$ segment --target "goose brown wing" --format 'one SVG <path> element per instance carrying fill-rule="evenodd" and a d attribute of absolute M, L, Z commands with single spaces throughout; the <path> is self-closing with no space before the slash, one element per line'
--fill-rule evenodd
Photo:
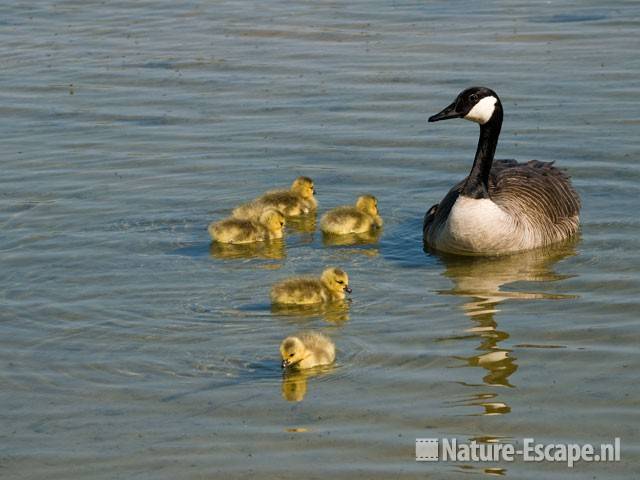
<path fill-rule="evenodd" d="M 569 177 L 565 172 L 553 166 L 553 162 L 543 162 L 535 160 L 524 163 L 519 163 L 514 160 L 499 160 L 494 162 L 490 175 L 488 189 L 490 199 L 507 211 L 515 215 L 524 215 L 549 220 L 555 223 L 579 215 L 580 201 L 578 195 L 571 185 Z"/>
<path fill-rule="evenodd" d="M 449 191 L 439 204 L 432 205 L 426 213 L 423 219 L 423 233 L 426 241 L 426 236 L 428 231 L 432 225 L 441 226 L 445 224 L 451 210 L 460 194 L 460 191 L 466 180 L 466 179 L 460 182 L 450 189 Z"/>

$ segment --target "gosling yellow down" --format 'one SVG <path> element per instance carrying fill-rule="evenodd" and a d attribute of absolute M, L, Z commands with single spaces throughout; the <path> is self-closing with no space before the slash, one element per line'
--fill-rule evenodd
<path fill-rule="evenodd" d="M 333 363 L 335 359 L 335 345 L 328 337 L 318 332 L 308 331 L 304 331 L 288 337 L 283 340 L 280 346 L 280 350 L 282 361 L 282 368 L 292 367 L 304 369 L 322 365 L 327 365 Z"/>
<path fill-rule="evenodd" d="M 365 233 L 382 226 L 383 221 L 379 214 L 377 204 L 377 199 L 371 195 L 363 195 L 358 198 L 355 206 L 341 206 L 333 209 L 328 212 L 321 218 L 320 227 L 324 233 L 341 235 L 359 233 Z"/>
<path fill-rule="evenodd" d="M 282 238 L 285 223 L 285 219 L 281 212 L 274 209 L 269 209 L 262 212 L 258 220 L 248 220 L 233 218 L 229 218 L 209 225 L 208 231 L 212 239 L 218 242 L 236 244 L 242 244 L 266 241 L 272 239 Z"/>
<path fill-rule="evenodd" d="M 258 218 L 262 211 L 267 208 L 274 208 L 278 210 L 288 217 L 294 217 L 304 215 L 313 212 L 317 209 L 317 201 L 314 196 L 315 192 L 313 180 L 308 177 L 297 177 L 289 190 L 278 190 L 270 191 L 248 203 L 239 206 L 233 210 L 232 216 L 241 219 L 253 219 Z"/>
<path fill-rule="evenodd" d="M 349 288 L 349 279 L 347 273 L 340 269 L 331 267 L 324 270 L 320 278 L 306 277 L 294 277 L 275 284 L 271 290 L 271 299 L 274 304 L 287 305 L 310 305 L 344 300 L 346 293 L 351 293 L 351 288 Z"/>

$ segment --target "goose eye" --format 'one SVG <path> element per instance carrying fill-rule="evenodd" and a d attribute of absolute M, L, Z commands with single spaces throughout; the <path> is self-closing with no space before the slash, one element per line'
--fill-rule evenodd
<path fill-rule="evenodd" d="M 290 356 L 288 357 L 293 357 L 294 355 L 294 353 L 292 353 L 288 355 Z"/>
<path fill-rule="evenodd" d="M 337 280 L 338 285 L 339 284 L 343 284 L 344 282 L 341 280 Z"/>
<path fill-rule="evenodd" d="M 471 94 L 469 97 L 469 101 L 473 103 L 476 103 L 478 100 L 478 95 L 476 94 Z"/>

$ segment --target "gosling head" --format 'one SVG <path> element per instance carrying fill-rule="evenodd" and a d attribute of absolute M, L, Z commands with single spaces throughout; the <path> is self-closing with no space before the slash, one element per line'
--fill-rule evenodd
<path fill-rule="evenodd" d="M 484 87 L 471 87 L 460 93 L 454 102 L 437 114 L 430 117 L 427 121 L 432 122 L 455 118 L 463 118 L 474 122 L 483 125 L 492 120 L 497 120 L 502 121 L 502 108 L 500 100 L 496 93 L 491 89 Z"/>
<path fill-rule="evenodd" d="M 377 205 L 378 205 L 377 199 L 371 195 L 363 195 L 358 198 L 356 204 L 356 208 L 361 211 L 375 217 L 379 214 Z"/>
<path fill-rule="evenodd" d="M 284 339 L 280 346 L 280 352 L 282 360 L 282 368 L 292 367 L 304 359 L 308 355 L 308 351 L 302 341 L 296 337 L 292 336 Z"/>
<path fill-rule="evenodd" d="M 330 290 L 336 292 L 342 292 L 351 293 L 352 289 L 349 286 L 349 279 L 347 273 L 340 269 L 331 267 L 333 268 L 328 268 L 323 271 L 321 279 L 322 283 Z"/>
<path fill-rule="evenodd" d="M 283 214 L 278 210 L 274 209 L 265 209 L 261 214 L 259 219 L 260 223 L 264 225 L 270 232 L 277 234 L 282 234 L 285 224 L 285 218 Z"/>
<path fill-rule="evenodd" d="M 304 199 L 310 199 L 314 197 L 315 191 L 314 184 L 312 178 L 302 176 L 295 179 L 292 185 L 291 190 L 299 195 Z"/>

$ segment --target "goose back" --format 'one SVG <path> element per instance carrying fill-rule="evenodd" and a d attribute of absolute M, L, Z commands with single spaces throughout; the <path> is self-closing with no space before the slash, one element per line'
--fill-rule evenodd
<path fill-rule="evenodd" d="M 507 215 L 514 240 L 512 247 L 506 251 L 515 251 L 547 245 L 565 239 L 578 231 L 580 203 L 579 196 L 571 185 L 568 175 L 548 162 L 534 160 L 524 163 L 520 163 L 514 160 L 494 160 L 487 183 L 489 199 Z M 453 187 L 440 203 L 431 207 L 424 218 L 423 231 L 425 242 L 428 246 L 446 250 L 438 241 L 446 232 L 449 217 L 465 183 L 466 179 Z M 478 253 L 471 251 L 465 251 L 464 247 L 457 246 L 458 253 Z"/>

